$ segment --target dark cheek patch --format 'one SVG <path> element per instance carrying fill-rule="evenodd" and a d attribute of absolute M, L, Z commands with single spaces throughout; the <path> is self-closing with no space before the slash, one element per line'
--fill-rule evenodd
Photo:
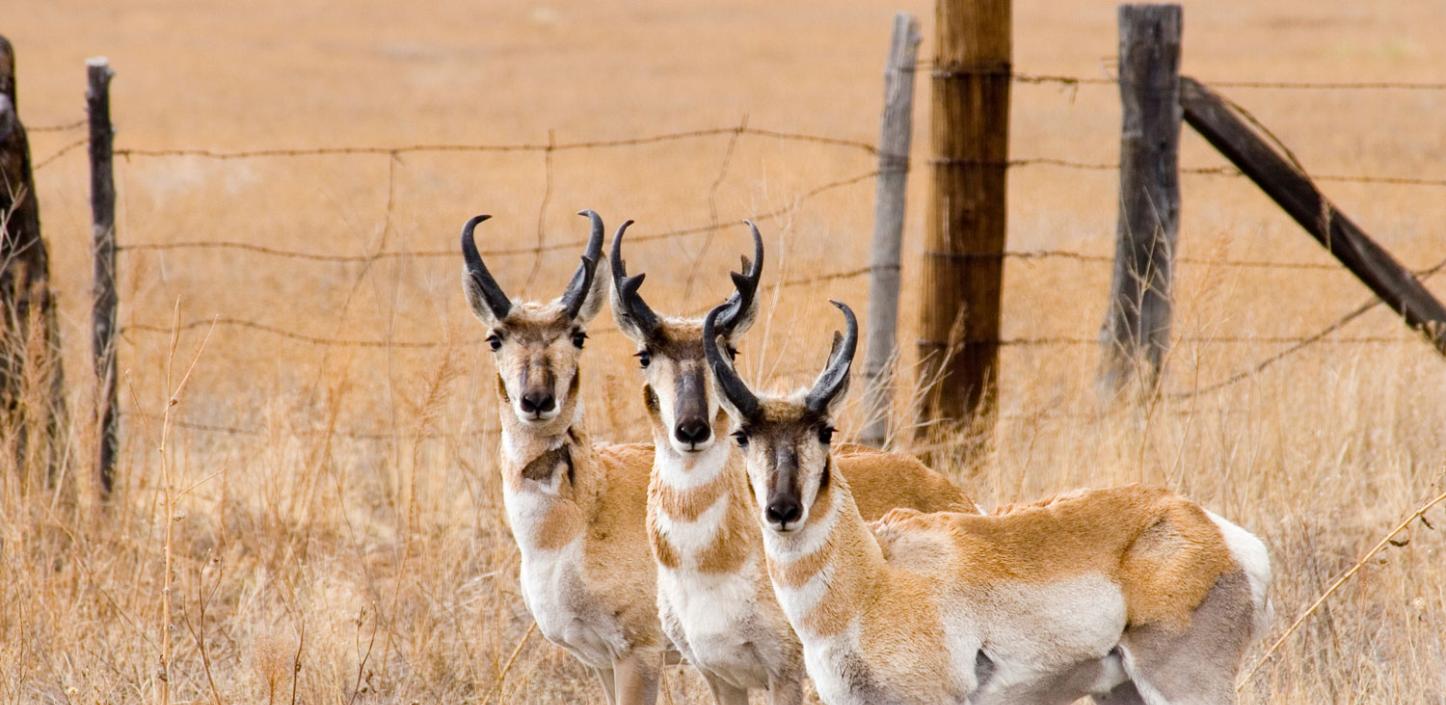
<path fill-rule="evenodd" d="M 654 389 L 649 385 L 645 384 L 642 390 L 643 402 L 648 417 L 651 423 L 656 427 L 662 428 L 662 423 L 660 407 L 660 402 Z"/>
<path fill-rule="evenodd" d="M 568 399 L 575 399 L 580 387 L 580 371 L 576 371 L 573 375 L 570 382 L 568 390 Z"/>

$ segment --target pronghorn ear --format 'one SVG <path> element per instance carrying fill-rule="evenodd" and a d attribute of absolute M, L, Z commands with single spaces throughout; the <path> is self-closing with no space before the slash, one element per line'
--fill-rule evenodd
<path fill-rule="evenodd" d="M 473 313 L 487 328 L 492 329 L 499 327 L 501 321 L 487 301 L 485 293 L 474 274 L 464 270 L 462 277 L 462 282 L 465 296 Z"/>
<path fill-rule="evenodd" d="M 620 279 L 608 277 L 613 280 L 613 285 L 608 287 L 610 308 L 614 319 L 620 331 L 627 337 L 639 345 L 648 343 L 648 334 L 643 328 L 642 323 L 629 307 L 624 297 L 637 296 L 637 288 L 641 285 L 644 275 L 640 274 L 633 277 L 627 277 Z"/>
<path fill-rule="evenodd" d="M 591 233 L 578 268 L 557 302 L 571 321 L 586 324 L 601 310 L 606 293 L 607 283 L 610 278 L 607 260 L 602 257 L 602 245 L 604 237 L 604 226 L 601 217 L 595 212 L 589 209 L 577 213 L 590 221 Z"/>
<path fill-rule="evenodd" d="M 832 418 L 836 416 L 846 395 L 852 363 L 858 340 L 857 318 L 847 305 L 836 301 L 831 301 L 842 312 L 846 321 L 846 330 L 844 334 L 835 333 L 827 364 L 806 396 L 805 405 L 814 413 Z"/>
<path fill-rule="evenodd" d="M 474 241 L 474 229 L 491 217 L 483 214 L 472 217 L 464 225 L 461 232 L 461 248 L 464 264 L 462 275 L 464 293 L 474 314 L 489 328 L 497 328 L 511 310 L 512 304 L 486 266 Z"/>
<path fill-rule="evenodd" d="M 747 296 L 743 302 L 737 314 L 733 318 L 730 326 L 726 329 L 725 336 L 730 345 L 736 345 L 741 336 L 749 330 L 756 320 L 759 307 L 757 295 Z M 734 281 L 736 287 L 741 288 L 749 285 L 747 276 L 736 272 L 730 274 Z M 746 257 L 741 258 L 743 272 L 748 272 L 751 268 L 750 260 Z M 756 281 L 751 285 L 756 287 Z"/>
<path fill-rule="evenodd" d="M 611 279 L 609 272 L 609 262 L 605 259 L 601 259 L 596 266 L 596 270 L 585 298 L 575 320 L 581 323 L 590 322 L 600 311 L 608 296 L 609 283 Z"/>
<path fill-rule="evenodd" d="M 827 398 L 823 412 L 830 418 L 836 418 L 842 407 L 842 402 L 846 398 L 850 381 L 850 375 L 852 360 L 851 353 L 846 359 L 841 356 L 841 349 L 844 343 L 844 337 L 842 333 L 836 331 L 833 338 L 827 364 L 824 370 L 816 380 L 816 386 L 829 384 L 825 379 L 831 376 L 837 379 L 831 396 Z"/>
<path fill-rule="evenodd" d="M 714 395 L 718 400 L 720 409 L 724 411 L 736 427 L 746 424 L 746 415 L 734 404 L 729 395 L 722 387 L 723 383 L 716 368 L 710 363 L 713 368 L 708 375 L 709 381 L 713 385 Z M 732 375 L 736 377 L 736 370 L 733 360 L 725 355 L 718 365 L 725 366 Z"/>
<path fill-rule="evenodd" d="M 724 304 L 725 310 L 719 318 L 719 327 L 730 346 L 734 345 L 739 337 L 749 329 L 756 319 L 758 308 L 757 294 L 763 268 L 764 252 L 762 237 L 753 221 L 745 221 L 749 227 L 754 243 L 754 257 L 752 261 L 746 256 L 741 257 L 741 269 L 737 272 L 730 272 L 730 277 L 736 290 Z"/>

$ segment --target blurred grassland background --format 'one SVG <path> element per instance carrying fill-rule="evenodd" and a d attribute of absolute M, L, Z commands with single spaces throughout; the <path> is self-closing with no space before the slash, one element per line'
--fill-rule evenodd
<path fill-rule="evenodd" d="M 472 213 L 495 215 L 478 233 L 483 249 L 575 242 L 586 234 L 578 208 L 595 208 L 613 225 L 634 218 L 628 264 L 649 274 L 644 293 L 658 311 L 699 313 L 730 290 L 726 272 L 749 247 L 742 218 L 767 211 L 764 317 L 742 344 L 745 376 L 782 387 L 810 380 L 838 323 L 828 297 L 866 306 L 862 276 L 776 289 L 777 282 L 866 266 L 874 184 L 868 177 L 800 202 L 800 193 L 876 169 L 866 150 L 728 134 L 638 146 L 543 153 L 360 155 L 227 160 L 137 156 L 117 159 L 120 244 L 226 240 L 327 255 L 404 254 L 364 263 L 307 262 L 231 250 L 123 251 L 119 260 L 123 442 L 117 500 L 101 509 L 87 471 L 95 433 L 77 425 L 69 490 L 36 491 L 38 468 L 16 468 L 0 484 L 0 703 L 154 703 L 162 641 L 166 478 L 172 488 L 172 700 L 187 702 L 435 702 L 603 702 L 589 674 L 535 634 L 516 588 L 517 559 L 499 498 L 492 365 L 458 287 L 459 258 L 424 254 L 454 249 L 457 228 Z M 890 18 L 897 9 L 920 16 L 929 58 L 932 5 L 819 1 L 464 3 L 4 0 L 0 30 L 17 45 L 21 117 L 32 126 L 82 119 L 85 57 L 106 54 L 117 72 L 112 90 L 118 149 L 294 147 L 474 143 L 566 143 L 738 125 L 874 142 Z M 975 467 L 942 467 L 986 506 L 1077 486 L 1142 481 L 1168 484 L 1264 536 L 1276 561 L 1276 633 L 1389 528 L 1442 485 L 1446 455 L 1446 365 L 1380 308 L 1325 341 L 1222 391 L 1121 414 L 1104 413 L 1091 386 L 1100 354 L 1094 345 L 1010 346 L 1002 353 L 1000 422 L 992 454 Z M 1446 533 L 1417 524 L 1333 598 L 1244 690 L 1244 702 L 1446 703 Z M 1435 0 L 1377 2 L 1185 2 L 1183 72 L 1204 80 L 1443 81 L 1446 6 Z M 1177 274 L 1176 338 L 1165 386 L 1174 393 L 1211 384 L 1285 347 L 1218 338 L 1309 336 L 1370 297 L 1344 270 L 1236 268 L 1185 262 Z M 1276 132 L 1312 172 L 1446 178 L 1446 91 L 1222 90 Z M 1245 179 L 1185 174 L 1179 250 L 1182 258 L 1334 262 Z M 90 212 L 84 150 L 74 150 L 37 172 L 42 221 L 60 294 L 71 409 L 89 409 Z M 1113 254 L 1118 175 L 1034 165 L 1010 171 L 1009 247 Z M 1117 160 L 1119 113 L 1116 87 L 1014 84 L 1010 155 L 1109 163 Z M 1107 263 L 1018 257 L 1006 262 L 1005 338 L 1093 338 L 1106 309 Z M 1015 67 L 1019 72 L 1107 77 L 1116 51 L 1115 3 L 1015 1 Z M 1412 269 L 1446 257 L 1446 187 L 1326 183 L 1331 198 Z M 588 423 L 603 438 L 645 440 L 633 351 L 603 312 L 583 360 Z M 920 75 L 905 249 L 900 420 L 912 385 L 928 138 L 928 81 Z M 567 247 L 487 259 L 509 294 L 550 298 L 560 292 L 580 253 Z M 306 336 L 438 346 L 321 346 L 237 326 L 182 330 L 173 355 L 168 334 L 144 330 L 218 318 L 246 319 Z M 690 670 L 669 670 L 662 702 L 707 702 L 706 689 Z M 1224 162 L 1187 128 L 1181 164 L 1207 168 Z M 202 341 L 206 341 L 164 437 L 159 415 Z M 65 131 L 31 135 L 37 161 L 84 135 Z M 716 222 L 720 230 L 645 243 L 646 235 Z M 1446 298 L 1446 275 L 1427 286 Z"/>

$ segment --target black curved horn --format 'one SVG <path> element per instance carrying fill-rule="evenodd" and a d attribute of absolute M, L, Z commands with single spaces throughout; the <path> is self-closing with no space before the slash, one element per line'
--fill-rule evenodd
<path fill-rule="evenodd" d="M 633 221 L 629 219 L 620 225 L 613 238 L 610 256 L 611 272 L 618 298 L 622 305 L 624 315 L 647 337 L 653 336 L 661 324 L 660 320 L 638 293 L 646 275 L 642 273 L 629 277 L 626 271 L 626 266 L 621 254 L 621 246 L 624 234 Z"/>
<path fill-rule="evenodd" d="M 591 288 L 596 268 L 601 256 L 601 251 L 604 234 L 604 225 L 600 216 L 588 208 L 577 214 L 587 217 L 591 220 L 591 235 L 579 266 L 561 297 L 561 301 L 569 317 L 574 318 L 578 315 Z"/>
<path fill-rule="evenodd" d="M 852 361 L 856 350 L 858 337 L 858 324 L 853 311 L 845 304 L 833 300 L 829 301 L 841 310 L 846 320 L 846 332 L 840 340 L 839 334 L 835 333 L 834 343 L 826 366 L 805 398 L 805 405 L 816 414 L 825 414 L 830 403 L 846 388 Z"/>
<path fill-rule="evenodd" d="M 467 273 L 482 297 L 484 302 L 498 320 L 504 319 L 510 310 L 511 302 L 486 267 L 475 244 L 473 233 L 476 226 L 492 217 L 484 214 L 475 216 L 465 223 L 461 232 L 461 246 Z"/>
<path fill-rule="evenodd" d="M 724 303 L 725 310 L 720 316 L 718 327 L 725 333 L 731 332 L 751 311 L 761 278 L 764 255 L 762 237 L 756 225 L 750 219 L 745 221 L 750 228 L 754 243 L 754 261 L 750 263 L 749 259 L 745 256 L 741 258 L 741 272 L 729 272 L 735 286 L 735 292 Z"/>
<path fill-rule="evenodd" d="M 706 316 L 703 323 L 703 341 L 705 357 L 714 373 L 716 379 L 723 394 L 737 411 L 746 419 L 756 419 L 760 413 L 760 404 L 756 396 L 750 391 L 731 365 L 720 352 L 717 343 L 716 320 L 725 308 L 726 304 L 714 308 Z"/>

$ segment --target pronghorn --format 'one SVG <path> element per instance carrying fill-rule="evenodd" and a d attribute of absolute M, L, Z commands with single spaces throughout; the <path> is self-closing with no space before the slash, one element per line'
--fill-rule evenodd
<path fill-rule="evenodd" d="M 704 318 L 704 348 L 726 407 L 741 425 L 737 434 L 761 519 L 770 579 L 780 605 L 803 644 L 807 669 L 823 699 L 830 704 L 1069 703 L 1088 695 L 1100 703 L 1191 704 L 1234 703 L 1234 679 L 1245 648 L 1265 617 L 1270 568 L 1265 546 L 1247 531 L 1164 489 L 1135 486 L 1065 495 L 994 516 L 896 510 L 872 527 L 863 520 L 845 473 L 838 473 L 829 446 L 830 425 L 844 396 L 857 339 L 857 322 L 848 307 L 837 303 L 847 320 L 847 335 L 836 338 L 826 366 L 812 388 L 787 396 L 754 396 L 712 338 L 723 307 Z M 777 506 L 797 506 L 793 521 L 780 521 Z"/>
<path fill-rule="evenodd" d="M 502 429 L 500 453 L 504 501 L 511 530 L 521 552 L 521 593 L 543 636 L 565 648 L 597 673 L 610 703 L 651 705 L 656 701 L 658 672 L 665 647 L 655 607 L 655 578 L 644 527 L 647 481 L 652 455 L 649 444 L 594 446 L 585 428 L 580 397 L 580 355 L 586 339 L 585 325 L 601 310 L 607 285 L 606 262 L 599 270 L 604 224 L 593 211 L 581 212 L 591 220 L 591 236 L 581 264 L 562 296 L 551 303 L 509 300 L 485 266 L 473 239 L 473 229 L 489 216 L 475 216 L 462 228 L 463 286 L 472 310 L 487 328 L 487 340 L 495 357 Z"/>
<path fill-rule="evenodd" d="M 752 502 L 741 457 L 727 440 L 730 423 L 718 400 L 704 354 L 701 320 L 660 316 L 638 294 L 644 274 L 628 277 L 621 250 L 626 222 L 614 237 L 611 250 L 613 312 L 621 330 L 636 343 L 644 380 L 643 395 L 653 433 L 655 453 L 648 491 L 647 524 L 658 576 L 657 604 L 664 631 L 682 655 L 699 668 L 720 705 L 746 705 L 749 689 L 767 688 L 772 705 L 801 703 L 804 669 L 802 649 L 772 593 L 765 570 L 761 531 L 752 515 Z M 976 511 L 972 502 L 947 480 L 910 457 L 856 448 L 839 456 L 840 469 L 859 490 L 862 513 L 875 519 L 896 506 L 928 510 Z M 732 359 L 737 341 L 755 320 L 764 248 L 757 227 L 748 222 L 754 243 L 753 262 L 744 256 L 741 272 L 731 274 L 735 289 L 713 326 Z"/>

